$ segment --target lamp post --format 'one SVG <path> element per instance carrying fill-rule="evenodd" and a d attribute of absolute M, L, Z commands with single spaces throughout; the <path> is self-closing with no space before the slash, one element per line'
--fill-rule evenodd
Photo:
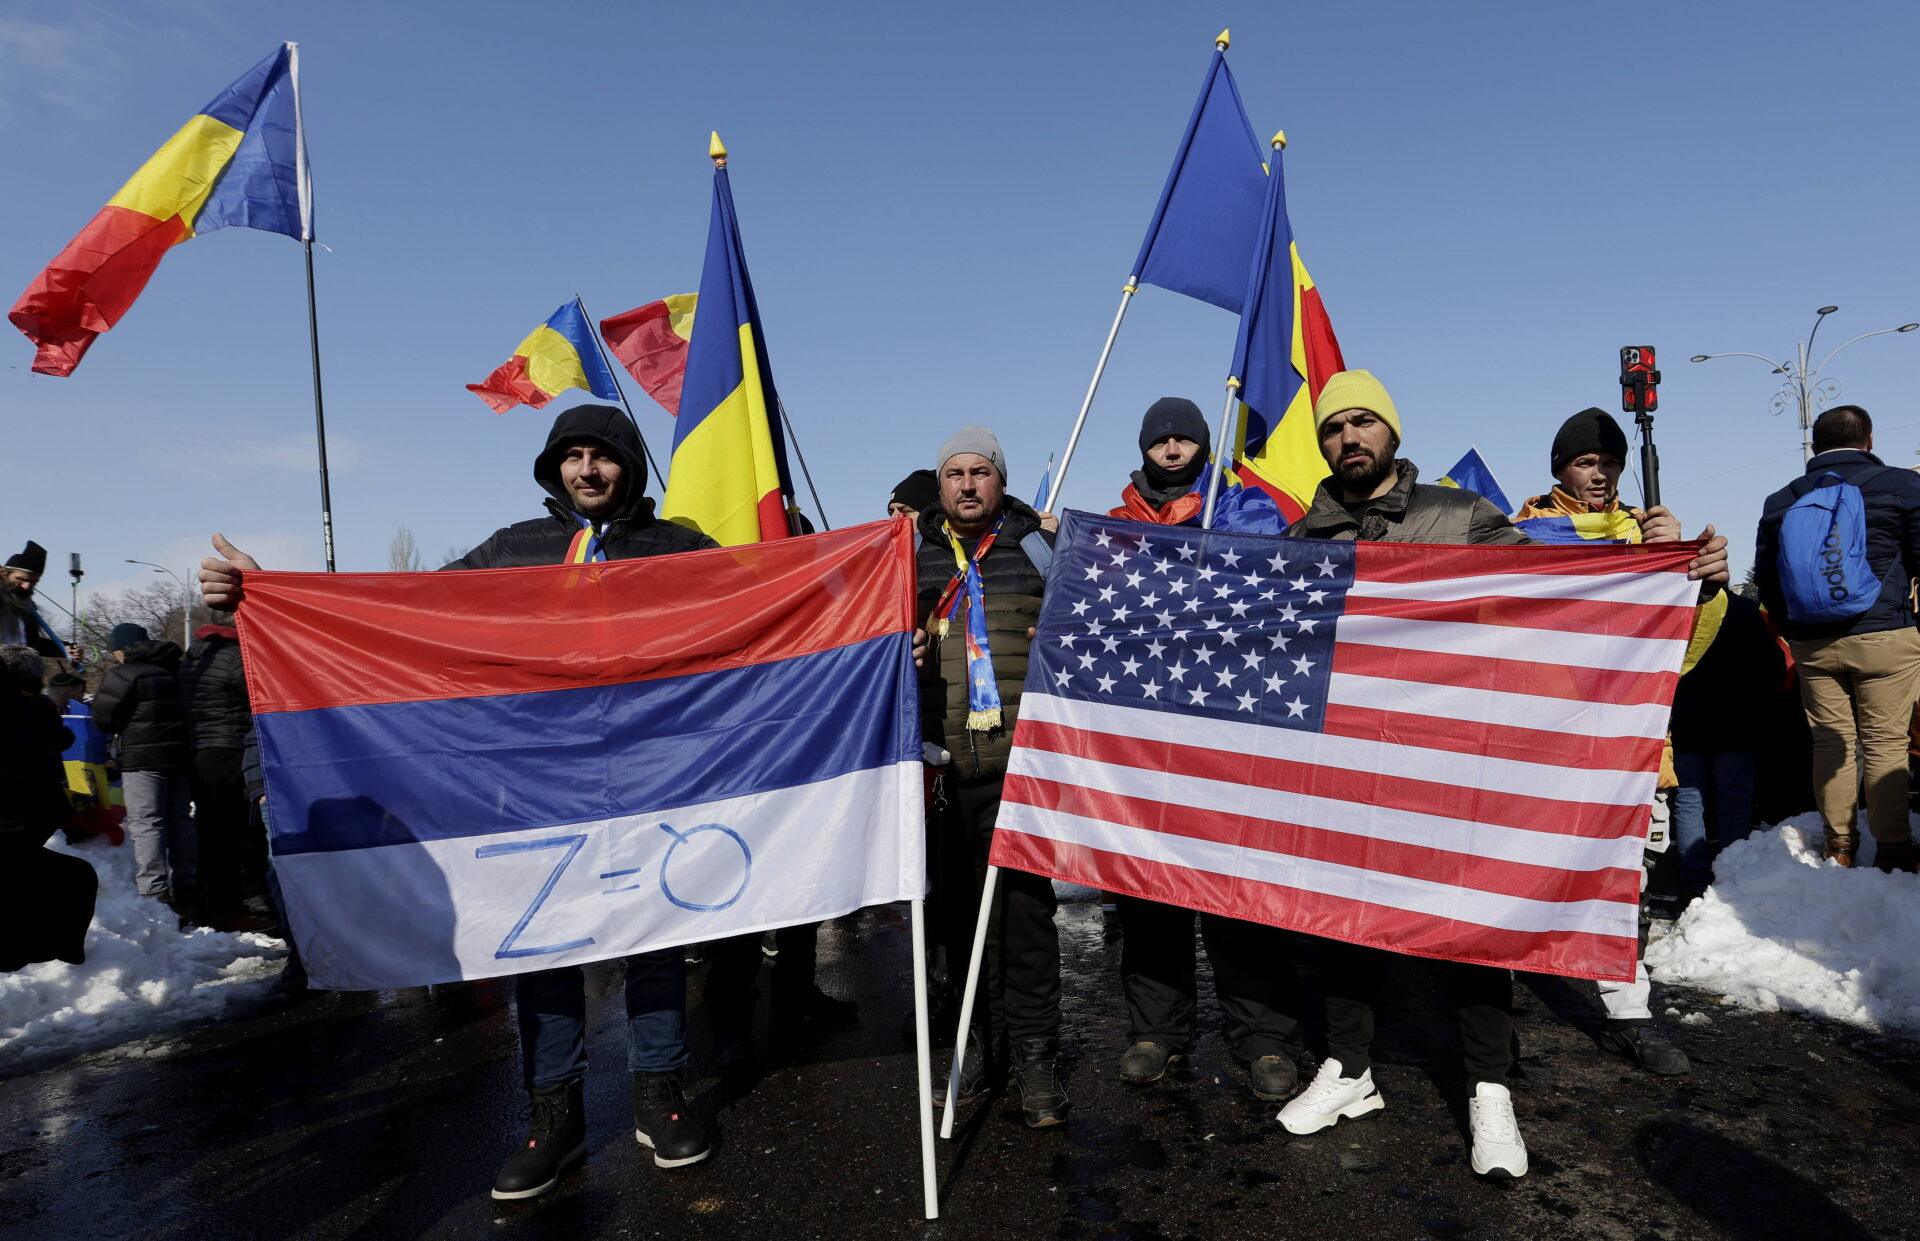
<path fill-rule="evenodd" d="M 126 563 L 148 567 L 157 572 L 165 573 L 176 581 L 182 590 L 183 608 L 182 633 L 183 639 L 181 648 L 183 652 L 190 648 L 192 594 L 184 581 L 172 570 L 155 563 L 126 558 Z"/>
<path fill-rule="evenodd" d="M 1689 361 L 1696 363 L 1727 357 L 1750 357 L 1767 363 L 1774 373 L 1787 376 L 1787 383 L 1770 402 L 1771 412 L 1777 415 L 1790 408 L 1797 410 L 1802 439 L 1803 463 L 1811 458 L 1811 427 L 1815 415 L 1832 403 L 1843 387 L 1837 378 L 1822 378 L 1825 368 L 1839 352 L 1866 338 L 1886 334 L 1905 334 L 1920 330 L 1920 323 L 1911 322 L 1898 326 L 1864 333 L 1849 340 L 1829 353 L 1817 366 L 1809 370 L 1808 362 L 1813 342 L 1825 317 L 1837 311 L 1836 305 L 1817 308 L 1815 324 L 1807 339 L 1797 344 L 1794 361 L 1778 361 L 1758 353 L 1739 352 L 1693 355 Z"/>

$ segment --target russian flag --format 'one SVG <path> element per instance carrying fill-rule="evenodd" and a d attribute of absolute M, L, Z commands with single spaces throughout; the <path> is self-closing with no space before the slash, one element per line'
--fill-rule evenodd
<path fill-rule="evenodd" d="M 831 917 L 925 893 L 924 814 L 916 681 L 911 656 L 913 555 L 910 525 L 896 520 L 810 537 L 648 559 L 439 574 L 250 574 L 239 626 L 266 776 L 274 866 L 313 985 L 341 989 L 395 988 L 549 968 Z"/>

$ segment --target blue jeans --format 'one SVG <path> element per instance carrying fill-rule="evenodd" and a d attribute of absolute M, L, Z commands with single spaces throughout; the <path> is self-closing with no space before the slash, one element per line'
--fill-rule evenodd
<path fill-rule="evenodd" d="M 530 1091 L 544 1091 L 582 1080 L 586 1072 L 584 972 L 579 965 L 518 975 L 515 994 L 525 1082 Z M 686 977 L 683 949 L 677 947 L 626 957 L 625 999 L 627 1014 L 629 1071 L 659 1073 L 681 1071 L 689 1061 L 685 1038 Z"/>
<path fill-rule="evenodd" d="M 1754 755 L 1745 752 L 1712 754 L 1675 752 L 1674 764 L 1678 785 L 1672 796 L 1674 840 L 1687 881 L 1703 884 L 1711 880 L 1713 853 L 1750 834 L 1755 770 Z M 1709 821 L 1713 826 L 1716 843 L 1711 845 L 1706 837 Z"/>

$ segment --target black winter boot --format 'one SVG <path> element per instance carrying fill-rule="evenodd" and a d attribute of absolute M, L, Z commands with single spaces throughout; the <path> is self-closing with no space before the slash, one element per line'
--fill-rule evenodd
<path fill-rule="evenodd" d="M 703 1161 L 711 1152 L 711 1141 L 706 1124 L 688 1108 L 679 1073 L 635 1073 L 632 1080 L 636 1139 L 643 1146 L 653 1150 L 655 1165 L 664 1168 L 680 1167 Z"/>
<path fill-rule="evenodd" d="M 1683 1075 L 1690 1071 L 1690 1062 L 1683 1051 L 1671 1043 L 1662 1030 L 1650 1021 L 1609 1019 L 1599 1038 L 1600 1046 L 1658 1075 L 1669 1076 Z"/>
<path fill-rule="evenodd" d="M 1297 1063 L 1288 1055 L 1265 1055 L 1253 1059 L 1248 1066 L 1249 1083 L 1255 1098 L 1269 1102 L 1284 1101 L 1292 1097 L 1299 1087 L 1299 1075 Z"/>
<path fill-rule="evenodd" d="M 1127 1085 L 1144 1086 L 1157 1082 L 1164 1078 L 1168 1069 L 1182 1057 L 1158 1042 L 1144 1040 L 1133 1043 L 1120 1057 L 1120 1076 Z"/>
<path fill-rule="evenodd" d="M 582 1084 L 578 1082 L 531 1094 L 532 1116 L 526 1141 L 503 1163 L 491 1193 L 496 1200 L 529 1199 L 545 1193 L 556 1184 L 560 1176 L 583 1159 L 586 1152 Z"/>
<path fill-rule="evenodd" d="M 1014 1073 L 1025 1121 L 1029 1128 L 1044 1128 L 1064 1124 L 1070 1102 L 1056 1071 L 1057 1045 L 1050 1039 L 1029 1038 L 1020 1040 L 1016 1050 Z"/>
<path fill-rule="evenodd" d="M 1000 1084 L 1001 1076 L 978 1033 L 969 1033 L 966 1043 L 964 1061 L 955 1103 L 955 1107 L 964 1107 L 988 1095 Z M 938 1076 L 934 1084 L 933 1096 L 936 1106 L 946 1107 L 950 1074 L 950 1070 Z"/>

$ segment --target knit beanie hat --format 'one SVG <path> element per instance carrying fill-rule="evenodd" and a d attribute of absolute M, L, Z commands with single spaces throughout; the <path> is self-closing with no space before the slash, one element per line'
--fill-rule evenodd
<path fill-rule="evenodd" d="M 1314 421 L 1316 436 L 1325 422 L 1337 414 L 1354 409 L 1362 409 L 1373 413 L 1388 425 L 1397 440 L 1403 438 L 1400 419 L 1392 400 L 1382 384 L 1369 371 L 1356 369 L 1337 372 L 1328 379 L 1314 405 Z"/>
<path fill-rule="evenodd" d="M 1556 475 L 1572 460 L 1587 453 L 1611 454 L 1625 460 L 1628 454 L 1628 440 L 1618 422 L 1607 412 L 1596 407 L 1589 407 L 1568 418 L 1561 426 L 1552 443 L 1549 472 Z"/>
<path fill-rule="evenodd" d="M 36 542 L 29 540 L 23 550 L 9 557 L 5 564 L 6 568 L 23 570 L 37 576 L 44 574 L 47 561 L 47 550 Z"/>
<path fill-rule="evenodd" d="M 1189 399 L 1177 397 L 1162 397 L 1151 405 L 1144 416 L 1139 435 L 1139 448 L 1143 455 L 1154 443 L 1169 437 L 1185 438 L 1199 445 L 1201 456 L 1205 456 L 1210 446 L 1209 432 L 1205 418 L 1198 406 Z"/>
<path fill-rule="evenodd" d="M 1005 483 L 1008 475 L 1005 457 L 1000 444 L 993 431 L 977 424 L 970 424 L 957 430 L 942 444 L 937 458 L 936 473 L 954 456 L 964 454 L 976 454 L 986 458 L 992 463 Z"/>
<path fill-rule="evenodd" d="M 896 485 L 889 498 L 889 503 L 899 502 L 916 512 L 924 512 L 938 506 L 939 500 L 938 480 L 932 470 L 920 469 L 912 472 Z"/>
<path fill-rule="evenodd" d="M 124 650 L 143 642 L 150 640 L 150 635 L 144 627 L 136 623 L 124 622 L 114 626 L 108 636 L 107 647 L 109 651 Z"/>

